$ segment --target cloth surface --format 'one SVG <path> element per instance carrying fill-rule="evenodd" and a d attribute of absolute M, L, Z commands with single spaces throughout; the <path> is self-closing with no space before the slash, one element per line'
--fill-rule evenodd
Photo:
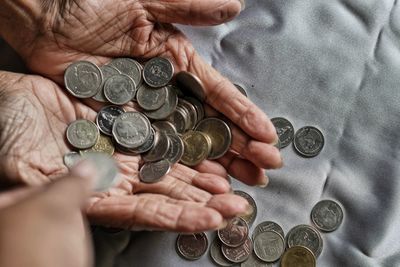
<path fill-rule="evenodd" d="M 310 224 L 310 213 L 314 205 L 321 199 L 332 199 L 340 203 L 344 210 L 344 219 L 340 228 L 332 233 L 322 234 L 324 247 L 316 266 L 400 266 L 400 138 L 400 3 L 394 0 L 248 0 L 244 11 L 233 21 L 220 26 L 203 28 L 181 27 L 207 61 L 227 77 L 245 87 L 250 98 L 271 117 L 281 116 L 290 120 L 296 129 L 309 125 L 318 127 L 324 133 L 325 145 L 320 155 L 311 159 L 301 158 L 291 146 L 282 150 L 285 165 L 281 170 L 267 171 L 270 181 L 268 188 L 249 187 L 234 180 L 232 187 L 249 193 L 255 200 L 258 206 L 258 214 L 251 230 L 262 221 L 271 220 L 280 224 L 286 233 L 297 224 Z M 177 234 L 154 232 L 123 232 L 115 234 L 95 230 L 97 267 L 114 266 L 118 267 L 139 266 L 143 267 L 166 266 L 214 266 L 207 252 L 200 260 L 192 262 L 181 259 L 174 250 Z M 210 244 L 216 233 L 208 233 Z"/>

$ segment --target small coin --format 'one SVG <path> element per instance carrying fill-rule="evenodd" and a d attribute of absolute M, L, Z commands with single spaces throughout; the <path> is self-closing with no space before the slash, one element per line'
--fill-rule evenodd
<path fill-rule="evenodd" d="M 144 161 L 147 162 L 153 162 L 158 161 L 165 158 L 168 152 L 171 145 L 171 143 L 170 139 L 167 135 L 166 133 L 162 132 L 155 131 L 155 139 L 153 147 L 147 152 L 146 153 L 142 155 Z"/>
<path fill-rule="evenodd" d="M 173 65 L 170 60 L 162 57 L 155 57 L 148 61 L 145 65 L 143 71 L 143 79 L 149 86 L 154 87 L 161 87 L 167 85 L 172 78 L 174 73 L 174 69 Z"/>
<path fill-rule="evenodd" d="M 206 159 L 209 154 L 211 147 L 209 141 L 204 133 L 196 131 L 187 131 L 182 137 L 184 144 L 184 152 L 180 162 L 188 166 L 193 166 L 197 165 L 201 162 Z"/>
<path fill-rule="evenodd" d="M 144 108 L 143 109 L 151 111 L 152 110 L 156 110 L 160 108 L 165 102 L 167 97 L 167 88 L 165 87 L 156 88 L 152 88 L 143 83 L 139 89 L 138 88 L 136 99 L 140 107 Z"/>
<path fill-rule="evenodd" d="M 136 112 L 125 112 L 117 117 L 114 122 L 112 132 L 113 136 L 117 143 L 127 148 L 137 148 L 144 144 L 150 136 L 151 132 L 151 126 L 149 121 L 142 113 Z"/>
<path fill-rule="evenodd" d="M 206 98 L 204 86 L 201 80 L 195 75 L 189 72 L 184 71 L 180 71 L 176 76 L 176 81 L 179 87 L 183 89 L 183 90 L 191 95 L 192 95 L 202 102 L 204 102 Z"/>
<path fill-rule="evenodd" d="M 301 155 L 305 157 L 315 157 L 320 153 L 323 148 L 324 144 L 324 137 L 321 131 L 316 128 L 312 126 L 307 126 L 298 130 L 295 135 L 294 140 L 294 146 L 296 151 Z"/>
<path fill-rule="evenodd" d="M 119 70 L 122 74 L 126 74 L 127 75 L 134 80 L 136 86 L 138 87 L 141 85 L 142 81 L 142 66 L 136 61 L 132 59 L 128 58 L 116 58 L 111 61 L 108 65 L 112 66 Z"/>
<path fill-rule="evenodd" d="M 64 76 L 64 80 L 66 89 L 74 96 L 78 98 L 88 98 L 96 95 L 100 88 L 102 84 L 103 79 L 101 71 L 98 66 L 93 63 L 86 61 L 79 61 L 71 64 L 66 70 Z"/>
<path fill-rule="evenodd" d="M 91 147 L 95 145 L 99 136 L 99 131 L 96 125 L 92 122 L 88 120 L 84 119 L 80 119 L 73 122 L 68 126 L 66 134 L 67 135 L 67 139 L 72 146 L 79 149 L 86 149 Z"/>
<path fill-rule="evenodd" d="M 205 233 L 198 233 L 194 234 L 179 234 L 177 238 L 176 245 L 177 250 L 180 255 L 184 258 L 188 260 L 196 260 L 203 256 L 207 250 L 208 246 L 208 239 Z"/>
<path fill-rule="evenodd" d="M 80 154 L 84 154 L 89 152 L 93 153 L 92 152 L 104 153 L 107 154 L 111 156 L 114 154 L 115 148 L 111 138 L 107 136 L 100 134 L 98 139 L 95 145 L 88 149 L 82 150 L 81 149 Z"/>
<path fill-rule="evenodd" d="M 299 246 L 295 246 L 290 248 L 284 253 L 282 257 L 280 266 L 283 267 L 316 267 L 316 259 L 312 252 L 312 251 L 305 247 Z"/>
<path fill-rule="evenodd" d="M 166 100 L 162 106 L 158 109 L 153 111 L 144 111 L 145 115 L 151 119 L 157 120 L 161 120 L 165 119 L 173 113 L 176 107 L 178 102 L 178 98 L 174 90 L 167 90 L 167 96 Z"/>
<path fill-rule="evenodd" d="M 240 85 L 235 83 L 234 84 L 235 86 L 241 94 L 242 94 L 246 97 L 248 97 L 246 90 Z"/>
<path fill-rule="evenodd" d="M 166 119 L 169 121 L 173 124 L 177 131 L 179 133 L 183 134 L 188 127 L 187 125 L 189 124 L 188 120 L 189 120 L 187 112 L 182 108 L 178 106 L 177 105 L 176 110 Z"/>
<path fill-rule="evenodd" d="M 187 126 L 185 130 L 190 130 L 194 129 L 194 128 L 197 123 L 197 117 L 198 117 L 196 108 L 189 102 L 183 99 L 179 99 L 178 102 L 178 106 L 181 107 L 187 111 L 188 117 L 188 122 Z"/>
<path fill-rule="evenodd" d="M 118 105 L 122 105 L 128 103 L 132 99 L 133 99 L 136 93 L 136 85 L 133 79 L 128 76 L 124 74 L 119 74 L 111 77 L 107 79 L 104 84 L 104 94 L 107 100 L 112 103 Z"/>
<path fill-rule="evenodd" d="M 228 225 L 224 228 L 217 231 L 218 236 L 222 243 L 227 246 L 232 247 L 237 247 L 243 244 L 247 239 L 249 231 L 249 228 L 246 222 L 246 221 L 239 217 L 235 217 L 235 218 L 229 221 Z"/>
<path fill-rule="evenodd" d="M 106 106 L 101 109 L 97 115 L 96 120 L 96 122 L 101 132 L 109 136 L 112 136 L 112 127 L 116 118 L 125 112 L 124 109 L 118 106 L 110 105 L 111 106 Z"/>
<path fill-rule="evenodd" d="M 252 244 L 251 239 L 247 237 L 244 243 L 241 245 L 237 247 L 230 247 L 223 244 L 221 247 L 222 253 L 229 261 L 236 263 L 240 263 L 246 261 L 249 257 L 252 252 Z"/>
<path fill-rule="evenodd" d="M 221 241 L 217 238 L 215 238 L 210 247 L 210 255 L 212 259 L 218 266 L 227 267 L 233 266 L 234 263 L 228 261 L 222 253 L 222 250 L 221 245 L 222 245 Z"/>
<path fill-rule="evenodd" d="M 103 89 L 104 83 L 107 79 L 114 75 L 117 75 L 121 73 L 115 68 L 111 66 L 107 65 L 104 65 L 100 67 L 103 77 L 103 83 L 100 88 L 100 89 L 97 94 L 92 97 L 95 100 L 101 102 L 108 102 L 108 101 L 105 97 Z"/>
<path fill-rule="evenodd" d="M 67 167 L 69 170 L 74 165 L 81 159 L 81 155 L 79 153 L 75 152 L 68 152 L 64 155 L 63 159 L 64 163 Z"/>
<path fill-rule="evenodd" d="M 289 248 L 296 246 L 302 246 L 306 247 L 312 251 L 317 259 L 322 251 L 323 245 L 323 241 L 321 236 L 317 230 L 313 227 L 308 225 L 298 225 L 293 228 L 288 232 L 287 237 L 287 244 Z"/>
<path fill-rule="evenodd" d="M 249 258 L 245 261 L 241 263 L 240 267 L 273 267 L 273 264 L 271 263 L 267 263 L 261 260 L 256 256 L 254 252 L 252 253 L 250 253 Z"/>
<path fill-rule="evenodd" d="M 322 200 L 316 204 L 312 210 L 311 214 L 311 218 L 315 226 L 319 229 L 326 232 L 331 232 L 337 229 L 341 225 L 343 218 L 343 213 L 342 209 L 339 204 L 334 201 L 330 200 Z"/>
<path fill-rule="evenodd" d="M 288 146 L 292 141 L 294 137 L 294 128 L 290 121 L 284 118 L 280 117 L 275 117 L 277 118 L 272 118 L 271 121 L 275 127 L 279 138 L 280 146 L 279 148 L 283 148 Z"/>
<path fill-rule="evenodd" d="M 200 131 L 206 133 L 210 138 L 212 142 L 212 148 L 210 154 L 208 158 L 211 159 L 216 159 L 222 157 L 229 149 L 231 144 L 232 138 L 231 131 L 229 127 L 225 122 L 220 119 L 216 118 L 206 118 L 199 122 L 195 129 L 196 131 Z"/>
<path fill-rule="evenodd" d="M 152 124 L 152 125 L 154 128 L 161 132 L 163 132 L 169 135 L 176 135 L 177 133 L 177 131 L 175 127 L 171 122 L 167 121 L 157 121 Z"/>
<path fill-rule="evenodd" d="M 281 226 L 276 223 L 272 221 L 264 221 L 257 225 L 254 230 L 252 236 L 253 241 L 257 235 L 263 232 L 268 231 L 274 231 L 280 234 L 283 238 L 285 237 L 284 232 Z"/>
<path fill-rule="evenodd" d="M 257 206 L 255 200 L 247 193 L 243 191 L 237 190 L 235 190 L 234 193 L 235 194 L 240 196 L 246 199 L 248 202 L 252 210 L 251 214 L 249 215 L 238 216 L 240 217 L 246 221 L 249 226 L 251 226 L 255 220 L 257 215 Z"/>
<path fill-rule="evenodd" d="M 285 248 L 285 242 L 282 236 L 278 233 L 274 231 L 267 231 L 259 234 L 255 237 L 254 242 L 254 250 L 257 257 L 266 262 L 274 262 L 278 260 L 284 252 Z"/>
<path fill-rule="evenodd" d="M 170 171 L 170 164 L 168 160 L 163 159 L 163 160 L 158 161 L 154 162 L 148 162 L 144 164 L 140 170 L 140 180 L 145 183 L 156 183 Z"/>
<path fill-rule="evenodd" d="M 203 104 L 197 99 L 193 97 L 184 97 L 184 101 L 185 100 L 192 104 L 195 108 L 197 112 L 197 122 L 201 121 L 205 116 L 205 110 Z"/>
<path fill-rule="evenodd" d="M 172 164 L 176 163 L 180 161 L 183 155 L 184 151 L 184 144 L 182 140 L 178 135 L 174 134 L 175 135 L 168 135 L 168 137 L 171 143 L 169 147 L 169 149 L 166 155 L 165 156 L 166 159 Z"/>

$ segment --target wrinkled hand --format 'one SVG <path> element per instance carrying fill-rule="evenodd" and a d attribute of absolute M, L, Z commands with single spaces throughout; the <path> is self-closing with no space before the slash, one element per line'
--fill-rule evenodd
<path fill-rule="evenodd" d="M 268 181 L 264 173 L 264 168 L 276 168 L 282 165 L 279 151 L 273 145 L 277 140 L 275 129 L 264 113 L 250 101 L 239 93 L 230 82 L 202 60 L 185 36 L 170 23 L 198 25 L 216 25 L 230 20 L 238 14 L 244 1 L 234 0 L 103 0 L 76 0 L 60 1 L 40 0 L 26 1 L 14 0 L 10 3 L 21 2 L 19 6 L 29 5 L 24 9 L 29 11 L 25 17 L 17 20 L 18 15 L 13 15 L 4 8 L 3 17 L 9 16 L 8 21 L 2 25 L 5 38 L 22 56 L 31 69 L 61 83 L 64 72 L 68 65 L 77 60 L 88 60 L 101 65 L 107 62 L 112 58 L 126 56 L 145 59 L 157 56 L 165 56 L 173 61 L 176 71 L 185 70 L 196 74 L 205 84 L 206 102 L 214 109 L 222 113 L 232 122 L 233 140 L 231 151 L 222 158 L 215 162 L 206 161 L 196 169 L 201 171 L 205 170 L 221 175 L 227 172 L 246 183 L 252 185 L 266 185 Z M 25 22 L 16 25 L 16 20 Z M 19 5 L 11 5 L 13 10 Z M 12 28 L 11 32 L 6 28 Z"/>
<path fill-rule="evenodd" d="M 114 157 L 118 162 L 123 179 L 120 184 L 104 193 L 96 193 L 90 200 L 86 209 L 88 215 L 92 222 L 112 227 L 131 229 L 159 229 L 183 232 L 196 232 L 224 227 L 227 218 L 246 213 L 249 204 L 243 198 L 227 193 L 231 188 L 225 178 L 211 173 L 201 173 L 180 164 L 175 164 L 171 172 L 159 182 L 154 184 L 142 184 L 138 177 L 138 172 L 140 156 L 131 156 L 115 153 Z M 96 112 L 75 98 L 69 96 L 54 83 L 42 77 L 0 72 L 0 127 L 1 131 L 0 142 L 0 177 L 8 177 L 8 179 L 0 178 L 3 183 L 10 181 L 32 185 L 39 185 L 64 175 L 68 171 L 63 162 L 63 155 L 69 150 L 65 138 L 65 131 L 69 123 L 79 118 L 94 120 Z"/>

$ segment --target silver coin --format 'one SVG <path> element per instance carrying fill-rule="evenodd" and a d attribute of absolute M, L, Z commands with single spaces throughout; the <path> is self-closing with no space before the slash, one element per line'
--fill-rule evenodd
<path fill-rule="evenodd" d="M 171 122 L 167 121 L 157 121 L 152 124 L 154 128 L 156 128 L 158 131 L 163 132 L 169 135 L 176 135 L 177 133 L 177 131 L 175 127 Z"/>
<path fill-rule="evenodd" d="M 164 159 L 159 161 L 153 162 L 148 162 L 144 164 L 140 170 L 140 181 L 146 183 L 154 183 L 158 182 L 161 178 L 168 174 L 169 171 L 171 166 L 168 160 Z"/>
<path fill-rule="evenodd" d="M 315 157 L 320 153 L 323 148 L 324 144 L 324 137 L 321 131 L 316 128 L 312 126 L 307 126 L 300 129 L 295 133 L 294 142 L 294 146 L 296 151 L 301 155 L 305 157 Z"/>
<path fill-rule="evenodd" d="M 137 148 L 144 144 L 150 136 L 151 132 L 151 126 L 149 121 L 142 113 L 136 112 L 125 112 L 117 117 L 114 122 L 112 132 L 114 138 L 118 144 L 123 146 L 126 148 Z"/>
<path fill-rule="evenodd" d="M 97 94 L 92 97 L 95 100 L 101 102 L 108 102 L 108 101 L 105 97 L 103 87 L 106 80 L 111 77 L 111 76 L 120 74 L 120 72 L 115 68 L 111 66 L 105 65 L 104 65 L 100 67 L 103 77 L 103 82 Z"/>
<path fill-rule="evenodd" d="M 273 265 L 272 263 L 268 263 L 261 260 L 256 256 L 254 252 L 252 253 L 250 253 L 249 258 L 245 261 L 241 263 L 240 267 L 273 267 Z"/>
<path fill-rule="evenodd" d="M 142 81 L 142 66 L 136 61 L 132 59 L 128 58 L 116 58 L 111 61 L 108 65 L 112 66 L 119 70 L 122 74 L 126 74 L 127 75 L 134 80 L 136 86 L 138 87 L 141 85 Z"/>
<path fill-rule="evenodd" d="M 246 90 L 240 85 L 235 83 L 234 84 L 235 86 L 241 94 L 242 94 L 246 97 L 248 97 Z"/>
<path fill-rule="evenodd" d="M 174 91 L 179 98 L 183 98 L 184 96 L 183 92 L 180 89 L 180 88 L 174 85 L 169 84 L 169 85 L 166 86 L 168 90 L 174 90 Z"/>
<path fill-rule="evenodd" d="M 206 133 L 210 137 L 212 141 L 212 147 L 211 152 L 208 159 L 217 159 L 221 157 L 229 150 L 231 143 L 232 139 L 232 135 L 231 131 L 229 127 L 225 122 L 220 119 L 216 118 L 206 118 L 199 122 L 195 129 L 202 132 Z"/>
<path fill-rule="evenodd" d="M 207 250 L 208 246 L 208 239 L 205 233 L 197 233 L 195 234 L 179 234 L 177 238 L 176 244 L 176 248 L 180 256 L 181 255 L 184 259 L 191 260 L 196 260 L 203 256 Z"/>
<path fill-rule="evenodd" d="M 197 117 L 198 117 L 196 108 L 189 102 L 183 99 L 179 99 L 178 102 L 178 107 L 182 107 L 183 108 L 187 111 L 188 117 L 188 124 L 186 130 L 193 130 L 197 123 Z"/>
<path fill-rule="evenodd" d="M 227 267 L 233 266 L 234 264 L 226 259 L 224 255 L 222 254 L 222 250 L 221 245 L 222 245 L 221 241 L 217 238 L 215 238 L 210 247 L 210 255 L 212 259 L 218 266 Z"/>
<path fill-rule="evenodd" d="M 195 75 L 189 72 L 184 71 L 180 71 L 176 76 L 176 81 L 179 87 L 189 94 L 195 97 L 201 101 L 202 102 L 204 102 L 206 98 L 204 86 L 201 80 Z"/>
<path fill-rule="evenodd" d="M 201 121 L 205 116 L 205 110 L 203 104 L 197 99 L 193 97 L 184 97 L 185 100 L 189 102 L 196 108 L 197 114 L 197 122 Z"/>
<path fill-rule="evenodd" d="M 311 250 L 314 254 L 317 259 L 322 251 L 323 245 L 323 241 L 321 236 L 317 230 L 313 227 L 308 225 L 298 225 L 291 229 L 286 236 L 287 242 L 288 247 L 290 248 L 294 246 L 303 246 Z"/>
<path fill-rule="evenodd" d="M 237 247 L 243 244 L 247 239 L 249 231 L 249 228 L 246 222 L 246 221 L 239 217 L 236 217 L 229 221 L 228 225 L 224 228 L 217 231 L 217 234 L 222 243 L 227 246 L 232 247 Z"/>
<path fill-rule="evenodd" d="M 172 164 L 176 163 L 180 161 L 183 155 L 184 151 L 184 144 L 182 140 L 178 135 L 174 134 L 175 135 L 168 135 L 168 137 L 171 143 L 169 147 L 169 149 L 166 155 L 165 156 L 166 159 Z"/>
<path fill-rule="evenodd" d="M 147 140 L 146 140 L 144 144 L 137 148 L 128 150 L 130 152 L 134 154 L 141 154 L 147 152 L 153 148 L 155 143 L 155 137 L 156 135 L 154 130 L 151 126 L 151 133 Z"/>
<path fill-rule="evenodd" d="M 230 247 L 223 244 L 221 247 L 222 253 L 229 261 L 236 263 L 240 263 L 246 261 L 249 257 L 252 252 L 252 244 L 251 239 L 247 237 L 244 243 L 241 245 L 237 247 Z"/>
<path fill-rule="evenodd" d="M 64 81 L 66 89 L 74 96 L 78 98 L 89 98 L 97 94 L 102 84 L 103 79 L 101 71 L 98 66 L 93 63 L 86 61 L 79 61 L 69 65 L 65 72 L 64 77 Z"/>
<path fill-rule="evenodd" d="M 280 147 L 278 148 L 283 148 L 288 146 L 292 141 L 294 137 L 294 128 L 290 121 L 284 118 L 280 117 L 275 117 L 277 118 L 272 118 L 271 121 L 275 127 L 279 138 L 280 143 Z"/>
<path fill-rule="evenodd" d="M 64 154 L 63 161 L 65 165 L 68 169 L 71 169 L 72 166 L 76 164 L 80 159 L 81 161 L 81 155 L 79 153 L 75 152 L 66 152 L 68 153 Z"/>
<path fill-rule="evenodd" d="M 264 221 L 257 225 L 254 230 L 252 236 L 253 241 L 257 235 L 263 232 L 268 231 L 274 231 L 280 234 L 283 238 L 285 237 L 284 232 L 281 226 L 276 223 L 272 221 Z"/>
<path fill-rule="evenodd" d="M 151 162 L 158 161 L 162 159 L 164 159 L 168 152 L 171 144 L 171 142 L 169 138 L 165 133 L 161 132 L 155 131 L 155 139 L 153 147 L 147 152 L 141 156 L 145 162 Z"/>
<path fill-rule="evenodd" d="M 178 133 L 183 134 L 188 126 L 189 122 L 187 121 L 189 120 L 187 112 L 182 108 L 178 106 L 177 106 L 175 110 L 167 119 L 169 121 L 173 124 L 176 129 Z"/>
<path fill-rule="evenodd" d="M 141 107 L 146 110 L 156 110 L 160 108 L 165 102 L 167 97 L 167 89 L 166 87 L 154 88 L 149 87 L 144 84 L 142 84 L 142 86 L 138 89 L 136 99 L 140 107 Z"/>
<path fill-rule="evenodd" d="M 124 113 L 125 111 L 122 107 L 111 105 L 109 106 L 104 106 L 98 113 L 96 117 L 96 123 L 99 128 L 100 131 L 106 135 L 111 136 L 112 136 L 112 127 L 116 118 L 120 115 Z"/>
<path fill-rule="evenodd" d="M 96 172 L 98 178 L 95 182 L 94 191 L 105 191 L 110 188 L 114 186 L 119 182 L 118 175 L 119 171 L 116 163 L 111 156 L 103 153 L 89 152 L 82 155 L 82 160 L 89 160 L 95 166 Z"/>
<path fill-rule="evenodd" d="M 239 216 L 246 221 L 249 226 L 251 226 L 255 220 L 257 215 L 257 206 L 255 200 L 247 193 L 243 191 L 237 190 L 236 189 L 233 193 L 242 197 L 246 199 L 252 209 L 252 213 L 249 215 L 247 215 Z"/>
<path fill-rule="evenodd" d="M 68 126 L 66 134 L 67 139 L 72 146 L 79 149 L 86 149 L 91 147 L 95 145 L 99 136 L 99 131 L 96 125 L 92 122 L 88 120 L 84 119 L 80 119 L 73 122 Z"/>
<path fill-rule="evenodd" d="M 325 232 L 331 232 L 337 229 L 341 225 L 343 218 L 343 213 L 342 209 L 339 204 L 334 201 L 330 200 L 322 200 L 316 204 L 312 210 L 311 214 L 311 218 L 315 226 L 319 229 Z"/>
<path fill-rule="evenodd" d="M 154 87 L 160 87 L 164 86 L 168 84 L 172 78 L 174 73 L 174 69 L 173 65 L 170 60 L 162 57 L 155 57 L 148 61 L 145 65 L 143 69 L 143 79 L 149 86 Z"/>
<path fill-rule="evenodd" d="M 162 107 L 158 109 L 153 111 L 144 111 L 145 115 L 151 119 L 157 120 L 161 120 L 165 119 L 172 114 L 176 107 L 178 102 L 178 98 L 176 94 L 173 90 L 167 90 L 167 97 L 165 102 Z"/>
<path fill-rule="evenodd" d="M 285 248 L 285 242 L 282 236 L 278 233 L 274 231 L 267 231 L 259 234 L 255 237 L 254 242 L 254 251 L 258 258 L 266 262 L 274 262 L 278 260 L 284 252 Z"/>
<path fill-rule="evenodd" d="M 118 105 L 122 105 L 127 103 L 135 96 L 136 92 L 136 85 L 132 78 L 124 74 L 119 74 L 111 77 L 107 79 L 107 80 L 104 84 L 104 94 L 107 100 L 112 103 Z"/>

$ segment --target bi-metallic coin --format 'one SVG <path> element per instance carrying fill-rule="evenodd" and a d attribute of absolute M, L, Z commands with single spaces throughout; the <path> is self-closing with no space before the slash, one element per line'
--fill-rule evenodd
<path fill-rule="evenodd" d="M 89 152 L 90 153 L 96 152 L 100 153 L 104 153 L 109 155 L 111 156 L 114 154 L 115 148 L 111 138 L 107 136 L 100 134 L 98 139 L 94 146 L 91 147 L 91 148 L 83 150 L 80 150 L 80 154 L 82 155 Z"/>
<path fill-rule="evenodd" d="M 184 144 L 184 152 L 180 162 L 188 166 L 193 166 L 197 165 L 207 158 L 209 154 L 211 149 L 211 145 L 207 135 L 201 132 L 195 131 L 187 131 L 182 137 Z"/>
<path fill-rule="evenodd" d="M 280 267 L 316 267 L 316 259 L 312 251 L 305 247 L 299 246 L 295 246 L 290 248 L 283 254 L 281 261 Z"/>

